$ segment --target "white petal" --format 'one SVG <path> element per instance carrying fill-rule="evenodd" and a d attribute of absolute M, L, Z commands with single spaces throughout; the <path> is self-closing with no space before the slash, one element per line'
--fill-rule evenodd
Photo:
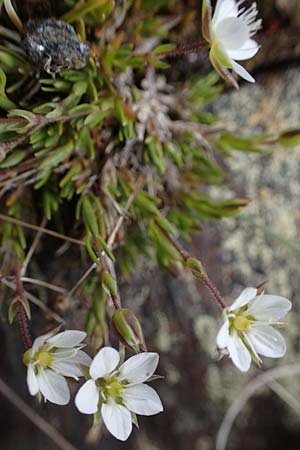
<path fill-rule="evenodd" d="M 249 31 L 247 26 L 241 18 L 230 17 L 232 18 L 227 18 L 219 22 L 214 28 L 214 32 L 218 42 L 220 42 L 226 50 L 232 49 L 233 50 L 237 50 L 241 48 L 246 42 L 249 38 Z"/>
<path fill-rule="evenodd" d="M 276 322 L 282 318 L 291 310 L 292 304 L 289 300 L 283 297 L 272 295 L 264 295 L 257 298 L 249 308 L 249 314 L 253 316 L 256 320 L 261 321 L 265 321 Z"/>
<path fill-rule="evenodd" d="M 251 356 L 249 352 L 244 344 L 237 334 L 235 334 L 229 338 L 227 342 L 227 347 L 230 357 L 237 368 L 243 372 L 245 372 L 249 370 L 251 363 Z"/>
<path fill-rule="evenodd" d="M 227 346 L 227 342 L 229 337 L 229 322 L 227 318 L 226 319 L 224 323 L 220 329 L 216 338 L 217 346 L 219 349 L 223 349 Z"/>
<path fill-rule="evenodd" d="M 92 362 L 90 368 L 90 374 L 93 379 L 97 379 L 106 376 L 116 368 L 119 362 L 120 358 L 119 353 L 114 349 L 110 347 L 104 347 L 97 353 Z"/>
<path fill-rule="evenodd" d="M 71 358 L 72 363 L 88 367 L 91 365 L 92 360 L 90 356 L 86 353 L 80 350 L 79 349 L 76 353 L 76 355 Z"/>
<path fill-rule="evenodd" d="M 88 414 L 93 414 L 97 412 L 98 408 L 99 396 L 99 392 L 97 388 L 96 384 L 94 380 L 87 380 L 84 384 L 79 390 L 75 398 L 75 402 L 76 406 L 81 413 Z"/>
<path fill-rule="evenodd" d="M 230 58 L 234 60 L 246 60 L 252 58 L 257 53 L 260 48 L 260 47 L 254 40 L 250 39 L 248 39 L 243 46 L 239 49 L 235 50 L 231 49 L 227 49 L 227 52 Z"/>
<path fill-rule="evenodd" d="M 54 361 L 51 365 L 51 369 L 62 376 L 75 378 L 76 380 L 80 377 L 84 375 L 83 374 L 80 368 L 76 365 L 70 362 L 64 361 Z"/>
<path fill-rule="evenodd" d="M 27 383 L 29 391 L 32 396 L 36 395 L 39 391 L 39 387 L 37 379 L 32 365 L 30 364 L 29 363 L 27 370 Z"/>
<path fill-rule="evenodd" d="M 235 0 L 218 0 L 216 6 L 215 11 L 213 17 L 213 26 L 217 26 L 218 23 L 226 18 L 231 17 L 237 17 L 238 13 L 238 9 Z"/>
<path fill-rule="evenodd" d="M 247 304 L 256 297 L 257 293 L 257 289 L 255 288 L 249 287 L 245 289 L 244 289 L 239 296 L 234 302 L 228 309 L 230 311 L 234 311 L 234 310 L 246 305 Z"/>
<path fill-rule="evenodd" d="M 103 404 L 101 410 L 102 417 L 105 424 L 110 433 L 119 440 L 123 441 L 127 440 L 132 430 L 132 424 L 131 413 L 127 408 L 112 401 L 109 403 Z"/>
<path fill-rule="evenodd" d="M 47 340 L 49 338 L 54 335 L 57 331 L 57 327 L 55 330 L 53 330 L 50 332 L 40 336 L 41 337 L 36 338 L 31 349 L 31 356 L 35 356 L 34 355 L 39 348 L 43 346 L 43 345 Z"/>
<path fill-rule="evenodd" d="M 247 333 L 248 337 L 255 349 L 257 353 L 269 357 L 278 358 L 283 357 L 286 351 L 286 347 L 284 339 L 280 333 L 272 327 L 268 326 L 258 326 L 256 327 L 252 327 Z"/>
<path fill-rule="evenodd" d="M 250 82 L 255 83 L 255 80 L 244 67 L 237 63 L 233 60 L 231 60 L 232 65 L 232 69 L 241 77 L 247 81 Z"/>
<path fill-rule="evenodd" d="M 155 390 L 149 386 L 145 384 L 137 384 L 139 385 L 130 386 L 123 389 L 122 396 L 123 401 L 126 407 L 131 411 L 137 414 L 148 416 L 152 415 L 157 414 L 163 410 L 163 406 L 159 397 Z"/>
<path fill-rule="evenodd" d="M 69 402 L 70 398 L 70 394 L 67 382 L 63 376 L 57 374 L 50 369 L 40 369 L 37 375 L 38 384 L 41 392 L 44 397 L 51 402 L 60 405 L 65 405 Z"/>
<path fill-rule="evenodd" d="M 155 371 L 158 365 L 159 360 L 159 356 L 157 353 L 145 352 L 146 353 L 141 353 L 130 358 L 121 366 L 120 371 L 120 380 L 125 380 L 131 383 L 141 383 L 145 381 L 151 377 Z"/>
<path fill-rule="evenodd" d="M 65 331 L 60 333 L 55 336 L 54 336 L 46 341 L 54 347 L 67 348 L 73 347 L 79 344 L 85 339 L 86 335 L 86 333 L 78 330 L 67 330 Z"/>
<path fill-rule="evenodd" d="M 66 349 L 62 349 L 58 348 L 60 349 L 55 349 L 55 351 L 52 350 L 51 353 L 55 360 L 68 360 L 74 357 L 78 351 L 77 348 Z"/>

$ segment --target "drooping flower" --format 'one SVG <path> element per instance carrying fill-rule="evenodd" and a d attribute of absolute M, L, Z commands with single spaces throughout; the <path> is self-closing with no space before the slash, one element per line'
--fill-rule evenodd
<path fill-rule="evenodd" d="M 86 336 L 85 332 L 74 330 L 68 330 L 57 334 L 57 329 L 35 339 L 32 347 L 24 353 L 23 361 L 27 366 L 27 382 L 30 394 L 34 396 L 40 393 L 46 400 L 59 405 L 64 405 L 68 403 L 70 399 L 70 391 L 65 377 L 70 377 L 78 380 L 83 374 L 81 366 L 89 367 L 92 359 L 80 349 L 84 347 L 82 343 Z"/>
<path fill-rule="evenodd" d="M 244 79 L 250 82 L 255 82 L 254 78 L 247 72 L 243 66 L 236 62 L 246 60 L 251 58 L 259 51 L 259 45 L 252 38 L 261 27 L 261 19 L 257 19 L 257 7 L 255 2 L 250 8 L 244 7 L 240 8 L 244 1 L 242 0 L 218 0 L 216 6 L 213 16 L 212 15 L 211 0 L 203 0 L 202 17 L 202 34 L 209 44 L 210 48 L 210 59 L 212 64 L 221 77 L 228 80 L 238 89 L 238 85 L 232 77 L 228 69 L 232 70 Z"/>
<path fill-rule="evenodd" d="M 223 312 L 224 322 L 217 336 L 217 344 L 218 348 L 229 354 L 233 362 L 241 371 L 246 372 L 250 367 L 252 358 L 259 365 L 262 361 L 258 355 L 275 358 L 279 358 L 285 355 L 286 349 L 285 341 L 282 336 L 275 328 L 284 324 L 281 320 L 290 310 L 292 305 L 290 301 L 286 298 L 274 295 L 265 295 L 254 288 L 250 287 L 245 289 L 230 307 L 226 308 Z"/>
<path fill-rule="evenodd" d="M 75 398 L 75 403 L 79 411 L 85 414 L 95 414 L 100 412 L 104 422 L 107 428 L 113 436 L 120 440 L 125 441 L 129 436 L 132 430 L 132 422 L 135 421 L 135 414 L 150 416 L 163 411 L 163 407 L 160 398 L 154 389 L 143 383 L 153 376 L 158 364 L 159 358 L 157 353 L 144 352 L 133 356 L 120 365 L 120 357 L 118 352 L 114 349 L 110 347 L 104 347 L 95 356 L 90 367 L 90 373 L 91 379 L 85 382 L 78 392 Z"/>

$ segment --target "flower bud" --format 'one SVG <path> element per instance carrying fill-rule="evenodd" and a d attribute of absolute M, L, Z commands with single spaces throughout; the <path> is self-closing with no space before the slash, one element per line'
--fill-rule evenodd
<path fill-rule="evenodd" d="M 191 258 L 188 258 L 186 262 L 186 266 L 192 271 L 193 275 L 197 277 L 197 274 L 205 274 L 205 270 L 202 265 L 200 261 L 198 259 L 190 257 Z"/>
<path fill-rule="evenodd" d="M 124 308 L 120 308 L 113 314 L 112 320 L 113 326 L 119 338 L 124 345 L 138 353 L 138 352 L 147 350 L 141 326 L 138 320 L 134 314 L 128 309 Z"/>

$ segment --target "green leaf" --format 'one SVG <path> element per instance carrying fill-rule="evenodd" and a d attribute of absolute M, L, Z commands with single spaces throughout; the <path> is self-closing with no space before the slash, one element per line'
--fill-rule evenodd
<path fill-rule="evenodd" d="M 3 70 L 0 67 L 0 108 L 7 110 L 9 110 L 15 108 L 16 106 L 6 95 L 5 89 L 6 85 L 6 80 L 7 82 L 6 76 Z"/>
<path fill-rule="evenodd" d="M 173 50 L 177 47 L 176 46 L 175 44 L 171 44 L 167 43 L 169 44 L 163 44 L 155 48 L 152 53 L 154 55 L 160 55 L 160 54 L 168 52 Z"/>
<path fill-rule="evenodd" d="M 95 212 L 89 197 L 86 194 L 82 199 L 82 205 L 81 203 L 83 220 L 90 232 L 93 236 L 98 237 L 99 233 L 99 229 L 98 224 L 96 217 Z"/>
<path fill-rule="evenodd" d="M 75 7 L 71 10 L 62 16 L 62 20 L 68 23 L 72 23 L 79 19 L 83 19 L 84 15 L 98 8 L 106 3 L 108 3 L 107 0 L 89 0 L 83 3 L 77 3 Z"/>
<path fill-rule="evenodd" d="M 74 145 L 72 140 L 69 141 L 69 142 L 62 146 L 50 152 L 50 155 L 43 160 L 38 166 L 39 171 L 40 170 L 48 170 L 52 168 L 57 166 L 65 160 L 70 156 L 73 150 Z"/>
<path fill-rule="evenodd" d="M 1 169 L 8 168 L 18 165 L 26 156 L 26 155 L 25 151 L 17 150 L 8 155 L 4 161 L 0 164 L 0 167 Z"/>
<path fill-rule="evenodd" d="M 115 262 L 115 258 L 113 254 L 106 243 L 104 239 L 99 235 L 98 237 L 97 235 L 97 240 L 99 244 L 102 249 L 110 259 L 114 262 Z"/>
<path fill-rule="evenodd" d="M 100 264 L 99 259 L 94 251 L 92 247 L 91 238 L 91 237 L 87 232 L 86 238 L 85 236 L 85 241 L 86 249 L 92 261 L 99 266 Z"/>

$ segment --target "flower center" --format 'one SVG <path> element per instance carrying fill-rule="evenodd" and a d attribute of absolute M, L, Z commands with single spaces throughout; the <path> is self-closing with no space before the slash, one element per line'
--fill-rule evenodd
<path fill-rule="evenodd" d="M 233 322 L 233 326 L 236 330 L 241 331 L 246 331 L 249 329 L 250 325 L 250 320 L 246 317 L 243 315 L 239 314 L 234 318 Z"/>
<path fill-rule="evenodd" d="M 23 363 L 26 365 L 33 363 L 36 365 L 44 367 L 50 367 L 53 361 L 53 357 L 52 357 L 51 353 L 44 348 L 41 348 L 35 353 L 33 357 L 31 357 L 31 349 L 27 350 L 23 355 Z"/>
<path fill-rule="evenodd" d="M 105 380 L 104 384 L 100 387 L 106 399 L 107 398 L 109 397 L 114 398 L 120 398 L 123 387 L 122 383 L 116 378 L 112 378 Z"/>
<path fill-rule="evenodd" d="M 33 360 L 40 366 L 44 367 L 48 367 L 52 364 L 53 360 L 53 358 L 50 352 L 42 348 L 43 349 L 38 350 L 38 351 L 34 356 Z"/>

